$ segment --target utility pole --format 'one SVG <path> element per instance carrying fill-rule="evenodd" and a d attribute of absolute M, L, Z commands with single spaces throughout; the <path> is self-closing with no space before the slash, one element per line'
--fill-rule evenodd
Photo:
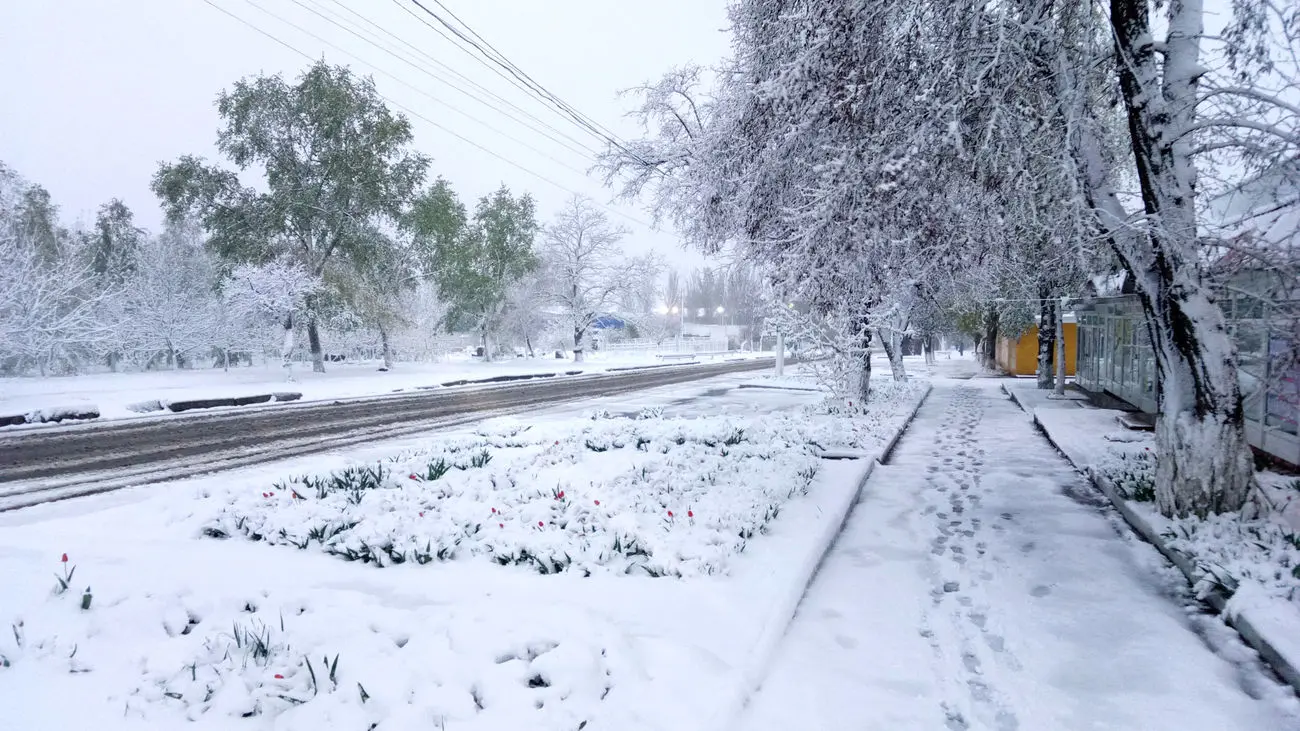
<path fill-rule="evenodd" d="M 1065 358 L 1064 325 L 1063 321 L 1068 298 L 1062 296 L 1058 302 L 1058 309 L 1056 319 L 1056 330 L 1055 334 L 1056 348 L 1057 377 L 1055 385 L 1055 395 L 1064 397 L 1065 391 L 1066 367 Z"/>

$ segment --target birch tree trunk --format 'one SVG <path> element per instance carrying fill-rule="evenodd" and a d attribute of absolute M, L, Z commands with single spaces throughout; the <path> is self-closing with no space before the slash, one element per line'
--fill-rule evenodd
<path fill-rule="evenodd" d="M 1038 348 L 1037 355 L 1037 388 L 1043 390 L 1050 390 L 1054 388 L 1053 354 L 1055 349 L 1056 337 L 1056 319 L 1058 315 L 1054 301 L 1047 297 L 1043 297 L 1040 303 L 1040 320 L 1037 333 Z"/>
<path fill-rule="evenodd" d="M 1246 436 L 1234 346 L 1228 334 L 1225 319 L 1201 273 L 1194 206 L 1195 174 L 1187 132 L 1195 121 L 1197 81 L 1201 73 L 1199 41 L 1204 27 L 1201 0 L 1174 0 L 1168 5 L 1169 24 L 1162 65 L 1153 38 L 1147 0 L 1110 0 L 1122 96 L 1127 112 L 1130 139 L 1148 225 L 1141 231 L 1113 238 L 1119 259 L 1133 276 L 1154 350 L 1159 379 L 1157 434 L 1157 505 L 1164 515 L 1199 515 L 1238 510 L 1246 501 L 1253 475 Z"/>

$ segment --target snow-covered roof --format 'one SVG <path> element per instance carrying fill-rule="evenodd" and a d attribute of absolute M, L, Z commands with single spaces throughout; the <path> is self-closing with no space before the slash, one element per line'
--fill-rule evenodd
<path fill-rule="evenodd" d="M 1118 272 L 1114 273 L 1107 273 L 1091 276 L 1090 281 L 1093 295 L 1097 297 L 1107 297 L 1121 294 L 1125 276 L 1125 272 Z"/>
<path fill-rule="evenodd" d="M 1267 250 L 1284 259 L 1293 259 L 1300 248 L 1300 164 L 1294 161 L 1240 185 L 1209 201 L 1203 219 L 1203 228 L 1212 239 L 1245 243 L 1253 248 Z"/>

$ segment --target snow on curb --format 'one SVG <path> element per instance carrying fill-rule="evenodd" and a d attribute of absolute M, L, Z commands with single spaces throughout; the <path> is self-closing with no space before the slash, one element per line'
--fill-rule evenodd
<path fill-rule="evenodd" d="M 795 615 L 798 607 L 825 560 L 836 538 L 842 531 L 876 465 L 887 459 L 931 392 L 933 386 L 927 385 L 913 408 L 875 458 L 870 460 L 849 488 L 834 501 L 830 520 L 825 521 L 817 538 L 798 563 L 798 570 L 787 592 L 777 597 L 767 610 L 762 632 L 749 655 L 748 661 L 742 669 L 739 681 L 706 728 L 722 731 L 734 728 L 753 693 L 760 687 L 773 658 Z"/>
<path fill-rule="evenodd" d="M 1202 600 L 1219 613 L 1284 681 L 1300 693 L 1300 640 L 1288 629 L 1295 624 L 1294 617 L 1279 616 L 1277 602 L 1258 594 L 1250 585 L 1244 585 L 1232 595 L 1221 588 L 1215 588 L 1201 596 Z M 1032 416 L 1035 425 L 1058 451 L 1078 469 L 1085 473 L 1136 533 L 1144 540 L 1152 545 L 1181 572 L 1192 587 L 1198 587 L 1207 577 L 1198 567 L 1194 558 L 1172 547 L 1154 526 L 1122 497 L 1114 484 L 1092 465 L 1082 464 L 1055 439 L 1033 410 L 1026 409 L 1014 389 L 1003 389 L 1023 409 Z"/>
<path fill-rule="evenodd" d="M 100 417 L 100 411 L 98 406 L 74 406 L 48 407 L 36 409 L 20 414 L 0 415 L 0 427 L 30 424 L 58 423 L 70 420 L 91 420 Z"/>
<path fill-rule="evenodd" d="M 561 376 L 571 376 L 583 374 L 583 370 L 570 370 L 561 372 L 557 371 L 526 374 L 510 374 L 474 379 L 458 379 L 441 383 L 438 387 L 446 388 L 470 385 L 501 383 L 550 378 Z M 416 387 L 420 389 L 426 390 L 432 387 Z"/>

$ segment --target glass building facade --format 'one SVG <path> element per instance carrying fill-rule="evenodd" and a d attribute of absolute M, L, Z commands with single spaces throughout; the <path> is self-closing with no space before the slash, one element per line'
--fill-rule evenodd
<path fill-rule="evenodd" d="M 1251 446 L 1286 462 L 1300 466 L 1300 364 L 1296 360 L 1295 336 L 1286 325 L 1297 319 L 1241 288 L 1220 292 L 1220 301 L 1238 350 L 1239 373 L 1248 437 Z M 1085 390 L 1112 395 L 1149 414 L 1158 412 L 1156 363 L 1138 300 L 1132 295 L 1090 300 L 1076 306 L 1078 326 L 1078 361 L 1077 384 Z"/>
<path fill-rule="evenodd" d="M 1133 297 L 1115 297 L 1092 300 L 1075 308 L 1078 327 L 1078 349 L 1077 384 L 1085 390 L 1108 393 L 1145 412 L 1155 413 L 1158 407 L 1156 389 L 1156 368 L 1153 354 L 1138 301 Z"/>

